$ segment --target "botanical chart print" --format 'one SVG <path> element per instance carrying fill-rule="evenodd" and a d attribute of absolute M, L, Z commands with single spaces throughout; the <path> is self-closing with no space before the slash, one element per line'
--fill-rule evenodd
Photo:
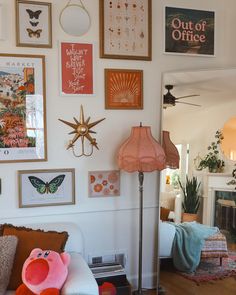
<path fill-rule="evenodd" d="M 89 196 L 92 197 L 98 197 L 105 196 L 103 197 L 112 196 L 119 196 L 120 194 L 120 173 L 117 169 L 113 171 L 95 171 L 89 172 Z"/>
<path fill-rule="evenodd" d="M 10 57 L 0 57 L 0 160 L 12 161 L 23 160 L 42 159 L 45 157 L 44 128 L 44 108 L 42 67 L 42 63 L 41 59 L 32 58 Z"/>
<path fill-rule="evenodd" d="M 61 44 L 61 93 L 66 95 L 70 95 L 74 94 L 77 95 L 81 94 L 86 95 L 93 94 L 93 48 L 92 44 L 73 43 L 63 42 Z"/>
<path fill-rule="evenodd" d="M 206 11 L 191 9 L 171 7 L 165 7 L 166 14 L 165 17 L 165 53 L 173 53 L 199 55 L 214 55 L 214 51 L 215 33 L 214 31 L 215 27 L 215 13 L 212 11 Z"/>
<path fill-rule="evenodd" d="M 129 70 L 109 69 L 105 69 L 105 79 L 106 87 L 105 85 L 106 99 L 106 109 L 143 109 L 142 84 L 142 70 Z"/>
<path fill-rule="evenodd" d="M 128 0 L 104 0 L 104 53 L 107 54 L 133 56 L 147 57 L 149 53 L 149 37 L 148 16 L 149 18 L 148 9 L 149 0 L 136 0 L 132 1 Z"/>
<path fill-rule="evenodd" d="M 18 3 L 18 17 L 17 15 L 18 21 L 18 41 L 20 45 L 26 45 L 46 47 L 51 47 L 51 13 L 50 15 L 51 3 L 46 3 L 38 4 L 34 2 L 23 1 Z"/>
<path fill-rule="evenodd" d="M 44 206 L 49 205 L 55 205 L 74 204 L 74 169 L 63 169 L 61 170 L 46 170 L 24 171 L 19 171 L 20 193 L 20 207 Z"/>

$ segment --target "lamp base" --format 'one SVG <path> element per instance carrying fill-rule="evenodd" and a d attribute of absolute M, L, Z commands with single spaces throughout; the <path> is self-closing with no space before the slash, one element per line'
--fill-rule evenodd
<path fill-rule="evenodd" d="M 158 288 L 158 295 L 161 295 L 166 293 L 166 291 L 163 287 L 159 285 Z"/>
<path fill-rule="evenodd" d="M 137 295 L 148 294 L 150 290 L 146 289 L 142 289 L 140 290 L 136 290 L 132 292 L 133 295 Z"/>

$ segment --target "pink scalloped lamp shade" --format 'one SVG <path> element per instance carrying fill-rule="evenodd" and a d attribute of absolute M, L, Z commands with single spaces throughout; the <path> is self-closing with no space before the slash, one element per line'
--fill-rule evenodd
<path fill-rule="evenodd" d="M 176 147 L 171 140 L 170 137 L 169 131 L 163 131 L 163 145 L 162 145 L 166 155 L 166 167 L 170 168 L 171 169 L 177 169 L 179 168 L 179 164 L 180 158 L 178 151 Z"/>
<path fill-rule="evenodd" d="M 138 127 L 132 127 L 131 134 L 130 136 L 121 146 L 118 153 L 118 164 L 119 168 L 124 170 L 128 172 L 133 172 L 137 171 L 142 172 L 150 172 L 156 170 L 162 170 L 166 168 L 166 158 L 165 153 L 162 147 L 153 137 L 149 126 L 142 126 Z"/>

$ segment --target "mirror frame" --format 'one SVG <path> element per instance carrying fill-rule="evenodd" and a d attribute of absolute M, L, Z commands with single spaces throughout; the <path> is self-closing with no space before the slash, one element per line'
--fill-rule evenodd
<path fill-rule="evenodd" d="M 81 5 L 77 4 L 70 4 L 68 3 L 62 10 L 59 16 L 59 20 L 60 26 L 65 33 L 69 35 L 77 37 L 85 35 L 89 30 L 91 26 L 91 19 L 90 15 L 88 11 L 81 2 Z M 88 25 L 86 29 L 87 30 L 82 31 L 82 33 L 77 34 L 68 32 L 65 28 L 65 24 L 62 23 L 62 16 L 65 11 L 69 8 L 74 8 L 72 7 L 80 8 L 88 17 Z M 77 27 L 80 28 L 80 26 Z"/>

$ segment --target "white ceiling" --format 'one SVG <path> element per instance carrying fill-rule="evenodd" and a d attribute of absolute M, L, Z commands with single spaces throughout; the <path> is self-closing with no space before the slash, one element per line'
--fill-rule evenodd
<path fill-rule="evenodd" d="M 179 101 L 184 102 L 192 103 L 201 105 L 201 107 L 197 107 L 183 104 L 179 103 L 172 107 L 168 107 L 168 108 L 164 110 L 164 116 L 167 118 L 174 115 L 179 115 L 186 112 L 197 112 L 215 105 L 229 102 L 235 100 L 236 102 L 236 69 L 217 69 L 213 70 L 206 70 L 183 72 L 165 73 L 163 77 L 163 95 L 167 92 L 164 86 L 168 84 L 174 85 L 174 89 L 170 92 L 176 97 L 194 94 L 198 94 L 199 96 L 180 99 Z"/>

